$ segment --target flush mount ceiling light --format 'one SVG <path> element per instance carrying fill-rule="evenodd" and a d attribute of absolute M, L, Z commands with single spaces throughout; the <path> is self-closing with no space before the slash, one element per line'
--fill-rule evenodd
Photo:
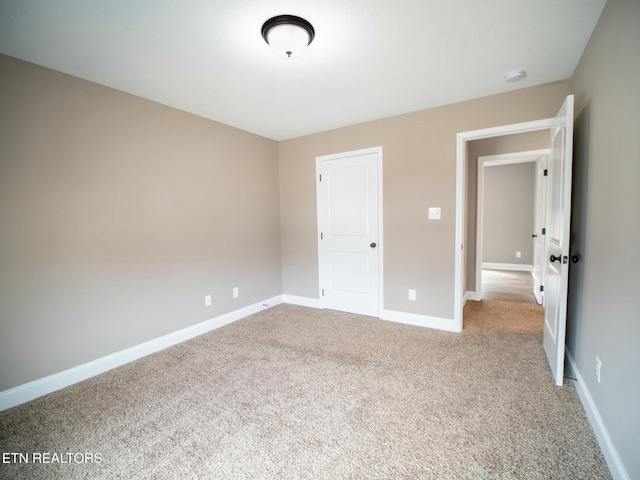
<path fill-rule="evenodd" d="M 280 15 L 267 20 L 262 27 L 262 35 L 264 39 L 270 46 L 277 55 L 287 58 L 292 58 L 302 54 L 308 45 L 313 41 L 315 34 L 314 28 L 309 22 L 302 18 L 290 15 Z"/>
<path fill-rule="evenodd" d="M 526 74 L 524 70 L 516 70 L 518 71 L 513 71 L 507 74 L 505 77 L 506 82 L 512 83 L 515 82 L 519 81 L 525 78 Z"/>

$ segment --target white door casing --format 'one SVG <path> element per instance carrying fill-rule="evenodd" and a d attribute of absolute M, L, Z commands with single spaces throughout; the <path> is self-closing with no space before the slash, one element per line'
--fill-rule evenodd
<path fill-rule="evenodd" d="M 534 292 L 538 304 L 544 305 L 544 293 L 541 288 L 544 284 L 544 270 L 546 261 L 544 240 L 546 230 L 545 226 L 546 220 L 547 186 L 547 178 L 546 174 L 547 166 L 547 156 L 541 156 L 536 160 L 535 169 L 536 174 L 535 181 L 535 205 L 533 235 L 533 268 Z"/>
<path fill-rule="evenodd" d="M 573 126 L 573 95 L 568 95 L 556 117 L 556 122 L 551 131 L 551 151 L 548 164 L 548 191 L 545 245 L 545 317 L 543 339 L 543 343 L 556 385 L 563 385 L 564 367 L 568 279 L 570 236 L 571 190 L 572 174 Z"/>
<path fill-rule="evenodd" d="M 318 211 L 319 259 L 319 295 L 321 307 L 378 317 L 381 310 L 382 224 L 382 148 L 376 148 L 319 157 L 316 158 Z"/>

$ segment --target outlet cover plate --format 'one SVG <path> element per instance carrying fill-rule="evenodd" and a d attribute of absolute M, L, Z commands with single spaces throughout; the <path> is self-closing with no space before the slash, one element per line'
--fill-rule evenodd
<path fill-rule="evenodd" d="M 441 208 L 439 207 L 429 207 L 429 219 L 441 219 Z"/>

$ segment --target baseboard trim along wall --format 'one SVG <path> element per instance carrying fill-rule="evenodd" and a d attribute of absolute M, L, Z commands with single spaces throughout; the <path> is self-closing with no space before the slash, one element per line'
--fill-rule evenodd
<path fill-rule="evenodd" d="M 100 358 L 58 373 L 0 392 L 0 411 L 22 404 L 105 372 L 221 327 L 278 304 L 285 303 L 313 308 L 322 308 L 320 299 L 282 294 L 197 324 Z M 381 310 L 380 319 L 384 320 L 453 332 L 457 332 L 455 322 L 451 319 L 447 319 L 389 310 Z"/>
<path fill-rule="evenodd" d="M 566 350 L 566 357 L 570 365 L 571 371 L 575 376 L 576 379 L 574 383 L 578 394 L 597 439 L 611 473 L 614 480 L 630 480 L 630 477 L 619 454 L 613 443 L 606 427 L 594 401 L 574 360 L 570 352 Z"/>
<path fill-rule="evenodd" d="M 320 309 L 322 308 L 320 300 L 315 298 L 305 297 L 283 294 L 282 297 L 282 303 L 285 303 L 295 305 L 308 307 L 313 308 Z"/>
<path fill-rule="evenodd" d="M 434 317 L 418 314 L 382 309 L 378 317 L 382 320 L 390 321 L 446 331 L 457 332 L 455 322 L 451 319 Z M 321 300 L 312 298 L 295 296 L 284 294 L 282 297 L 282 303 L 298 305 L 308 307 L 322 309 Z"/>
<path fill-rule="evenodd" d="M 0 392 L 0 411 L 10 408 L 79 382 L 130 362 L 211 331 L 278 304 L 283 303 L 283 295 L 277 296 L 231 312 L 126 349 L 61 372 Z"/>
<path fill-rule="evenodd" d="M 466 303 L 467 300 L 478 301 L 482 300 L 481 294 L 475 291 L 467 291 L 465 294 L 464 299 Z"/>
<path fill-rule="evenodd" d="M 432 317 L 419 314 L 401 312 L 390 310 L 382 310 L 380 314 L 380 319 L 390 321 L 440 330 L 454 332 L 459 332 L 456 323 L 453 319 L 448 319 L 436 317 Z"/>
<path fill-rule="evenodd" d="M 482 269 L 501 270 L 520 271 L 533 272 L 533 265 L 527 264 L 500 263 L 482 262 Z"/>

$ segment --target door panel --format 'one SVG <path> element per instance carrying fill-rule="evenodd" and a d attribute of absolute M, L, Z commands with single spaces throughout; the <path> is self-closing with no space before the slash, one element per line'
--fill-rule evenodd
<path fill-rule="evenodd" d="M 543 337 L 544 347 L 556 384 L 563 385 L 564 367 L 568 276 L 568 270 L 571 198 L 571 187 L 573 132 L 573 95 L 568 95 L 556 118 L 556 125 L 551 130 L 551 150 L 548 166 L 547 230 L 545 237 L 545 321 Z"/>
<path fill-rule="evenodd" d="M 331 227 L 330 231 L 333 236 L 352 237 L 362 238 L 370 236 L 370 219 L 368 213 L 368 209 L 370 201 L 369 182 L 369 166 L 353 166 L 334 164 L 326 164 L 327 170 L 325 176 L 329 189 Z"/>
<path fill-rule="evenodd" d="M 319 157 L 318 162 L 318 223 L 320 231 L 319 258 L 321 301 L 322 307 L 379 317 L 379 258 L 380 246 L 379 197 L 379 162 L 378 153 L 365 153 L 360 155 L 347 154 L 343 157 Z"/>
<path fill-rule="evenodd" d="M 331 252 L 331 270 L 329 276 L 331 283 L 331 291 L 334 292 L 359 294 L 368 295 L 370 284 L 369 280 L 370 272 L 370 253 L 361 254 L 355 253 L 343 253 Z"/>

